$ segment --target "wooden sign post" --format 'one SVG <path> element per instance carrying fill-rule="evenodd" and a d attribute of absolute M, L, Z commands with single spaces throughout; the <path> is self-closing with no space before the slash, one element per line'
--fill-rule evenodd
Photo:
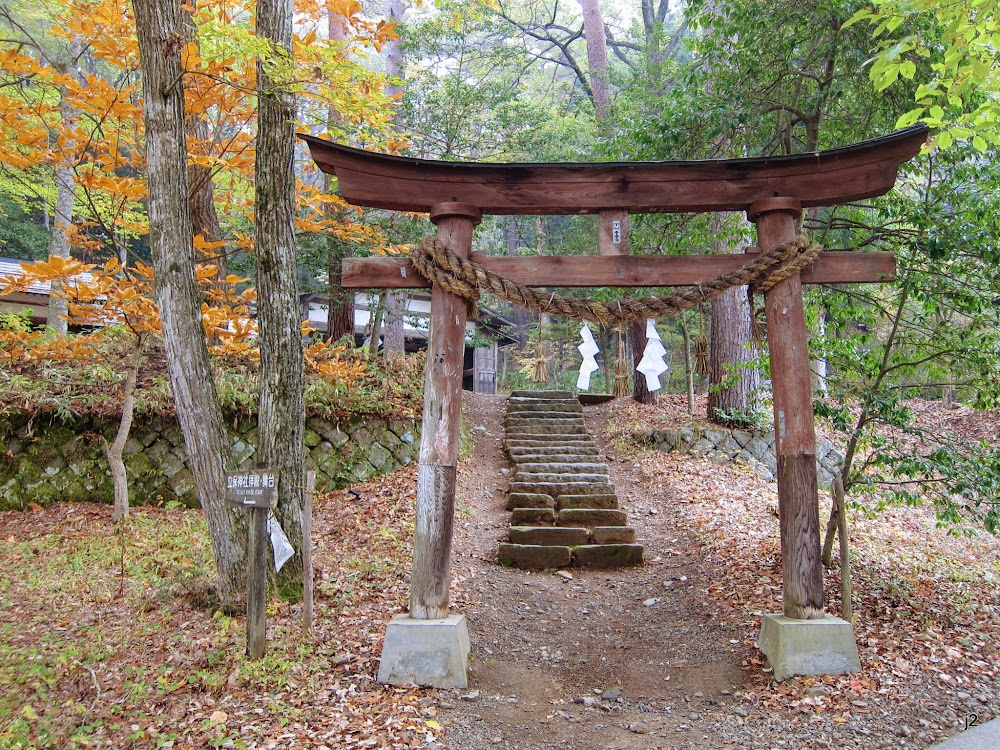
<path fill-rule="evenodd" d="M 471 260 L 521 285 L 540 287 L 640 287 L 698 285 L 744 265 L 746 257 L 697 255 L 681 257 L 627 256 L 628 213 L 743 211 L 757 224 L 759 244 L 765 252 L 795 237 L 795 220 L 803 207 L 835 205 L 884 194 L 893 187 L 900 165 L 917 154 L 928 136 L 926 128 L 914 127 L 854 146 L 811 154 L 734 160 L 579 164 L 494 164 L 447 162 L 375 154 L 303 135 L 319 168 L 337 176 L 341 198 L 358 205 L 428 213 L 438 226 L 439 242 L 463 258 L 470 256 L 471 232 L 481 213 L 506 215 L 597 213 L 601 215 L 600 257 L 489 257 L 472 252 Z M 820 556 L 814 431 L 806 331 L 801 289 L 803 283 L 868 283 L 894 280 L 894 257 L 886 253 L 822 252 L 812 265 L 774 285 L 765 296 L 774 401 L 784 596 L 783 615 L 766 615 L 759 642 L 780 680 L 787 675 L 853 671 L 859 666 L 850 624 L 824 614 Z M 435 286 L 432 295 L 432 321 L 427 366 L 409 624 L 447 616 L 463 342 L 467 302 Z M 394 620 L 386 636 L 379 681 L 393 681 L 398 675 L 386 660 L 423 662 L 423 673 L 409 671 L 403 680 L 447 687 L 464 687 L 464 656 L 460 668 L 439 663 L 457 651 L 442 647 L 437 631 L 422 631 L 420 644 L 408 641 L 408 632 Z M 430 285 L 406 259 L 345 259 L 341 282 L 345 288 L 416 288 Z M 435 683 L 420 677 L 431 673 L 450 675 Z"/>
<path fill-rule="evenodd" d="M 226 503 L 252 509 L 248 535 L 247 612 L 247 655 L 253 659 L 263 658 L 266 642 L 266 612 L 267 546 L 268 541 L 267 524 L 269 510 L 276 506 L 275 473 L 264 469 L 248 472 L 231 472 L 226 475 Z"/>

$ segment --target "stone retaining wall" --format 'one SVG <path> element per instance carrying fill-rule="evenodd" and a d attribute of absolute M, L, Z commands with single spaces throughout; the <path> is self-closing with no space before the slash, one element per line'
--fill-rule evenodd
<path fill-rule="evenodd" d="M 68 423 L 14 415 L 0 418 L 0 510 L 23 509 L 33 502 L 42 505 L 57 501 L 113 502 L 112 476 L 104 458 L 101 436 L 112 439 L 118 423 L 84 419 Z M 387 473 L 416 461 L 419 447 L 419 423 L 412 421 L 386 421 L 381 419 L 327 420 L 311 417 L 306 424 L 307 467 L 317 471 L 317 487 L 326 489 L 366 480 L 378 474 Z M 137 418 L 124 452 L 132 503 L 160 505 L 176 501 L 192 507 L 199 505 L 179 426 L 170 418 Z M 240 468 L 253 467 L 257 433 L 255 420 L 247 419 L 228 424 L 234 453 Z"/>
<path fill-rule="evenodd" d="M 775 481 L 776 463 L 775 444 L 775 433 L 770 431 L 729 430 L 718 428 L 700 430 L 688 429 L 677 431 L 653 431 L 642 437 L 645 441 L 662 451 L 683 453 L 706 458 L 717 463 L 741 463 L 752 467 L 758 475 L 769 481 Z M 828 487 L 832 484 L 834 476 L 843 466 L 844 457 L 828 439 L 817 437 L 817 467 L 818 483 L 820 487 Z"/>

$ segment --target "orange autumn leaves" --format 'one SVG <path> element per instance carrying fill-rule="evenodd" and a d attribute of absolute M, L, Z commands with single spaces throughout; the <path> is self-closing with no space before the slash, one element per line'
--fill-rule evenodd
<path fill-rule="evenodd" d="M 0 329 L 0 360 L 12 363 L 45 360 L 60 361 L 81 360 L 93 357 L 109 331 L 125 329 L 138 340 L 160 333 L 159 312 L 152 295 L 153 273 L 150 267 L 140 262 L 126 269 L 116 259 L 99 266 L 77 260 L 53 257 L 45 262 L 21 264 L 21 273 L 0 277 L 0 296 L 23 292 L 40 283 L 52 286 L 49 294 L 67 300 L 69 323 L 76 327 L 90 328 L 90 332 L 68 336 L 54 336 L 49 332 Z M 203 290 L 202 325 L 211 343 L 208 349 L 216 356 L 259 361 L 259 351 L 256 346 L 257 325 L 252 313 L 257 294 L 251 286 L 240 289 L 248 280 L 233 274 L 219 282 L 215 266 L 201 265 L 195 275 Z M 304 348 L 307 367 L 312 373 L 350 386 L 363 372 L 361 363 L 341 360 L 342 348 L 316 340 Z M 304 324 L 300 334 L 306 335 L 311 331 Z"/>
<path fill-rule="evenodd" d="M 71 168 L 77 196 L 70 235 L 73 246 L 105 258 L 138 241 L 146 232 L 141 72 L 130 4 L 125 0 L 73 0 L 53 15 L 29 4 L 11 9 L 26 22 L 0 42 L 0 189 L 30 202 L 52 207 L 52 168 Z M 188 147 L 190 164 L 209 170 L 230 252 L 252 251 L 252 237 L 246 229 L 252 216 L 256 125 L 256 64 L 260 58 L 280 73 L 280 79 L 298 95 L 300 128 L 318 133 L 331 129 L 334 138 L 394 150 L 402 145 L 390 130 L 393 100 L 385 94 L 386 76 L 365 67 L 364 57 L 395 36 L 393 24 L 367 19 L 354 0 L 298 0 L 294 59 L 287 62 L 253 35 L 254 4 L 208 0 L 183 6 L 189 15 L 182 51 L 186 113 L 189 120 Z M 301 159 L 298 233 L 332 232 L 370 252 L 385 252 L 390 246 L 380 231 L 360 223 L 356 210 L 347 208 L 333 193 L 322 190 L 310 159 Z M 331 22 L 344 30 L 344 40 L 327 39 Z"/>

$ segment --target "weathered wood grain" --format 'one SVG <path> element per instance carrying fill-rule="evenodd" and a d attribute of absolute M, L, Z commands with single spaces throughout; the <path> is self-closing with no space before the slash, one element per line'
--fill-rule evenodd
<path fill-rule="evenodd" d="M 521 284 L 533 287 L 669 287 L 701 284 L 737 269 L 753 257 L 754 251 L 743 255 L 637 256 L 541 256 L 501 257 L 472 252 L 471 259 L 485 268 Z M 800 275 L 803 284 L 855 283 L 878 283 L 894 281 L 896 276 L 895 259 L 893 253 L 881 252 L 826 251 L 815 262 Z M 406 258 L 350 258 L 343 261 L 342 284 L 344 288 L 362 289 L 401 288 L 426 288 L 429 284 Z"/>
<path fill-rule="evenodd" d="M 818 494 L 815 459 L 816 448 L 807 334 L 800 277 L 795 275 L 775 285 L 764 297 L 772 381 L 782 558 L 784 615 L 798 619 L 814 619 L 823 617 L 823 596 L 818 509 Z M 777 246 L 793 238 L 796 232 L 796 219 L 801 209 L 793 202 L 770 201 L 751 208 L 748 214 L 756 224 L 759 245 L 764 248 Z"/>
<path fill-rule="evenodd" d="M 410 598 L 410 616 L 415 619 L 437 619 L 447 617 L 450 580 L 450 561 L 458 451 L 467 304 L 464 299 L 435 286 L 432 290 L 431 317 L 426 371 L 421 442 L 419 456 L 417 499 Z M 467 258 L 471 248 L 472 229 L 479 220 L 479 212 L 473 207 L 456 204 L 436 208 L 431 218 L 437 222 L 439 240 L 456 254 Z"/>
<path fill-rule="evenodd" d="M 926 128 L 918 126 L 849 147 L 809 154 L 733 160 L 568 164 L 445 162 L 371 153 L 302 134 L 321 170 L 337 175 L 340 196 L 356 205 L 425 212 L 438 203 L 462 201 L 490 214 L 574 214 L 619 209 L 632 213 L 743 210 L 754 202 L 772 196 L 794 196 L 805 206 L 833 205 L 883 194 L 893 187 L 899 165 L 916 154 L 927 137 Z"/>
<path fill-rule="evenodd" d="M 777 476 L 779 499 L 779 514 L 783 583 L 783 615 L 797 619 L 819 619 L 824 616 L 822 567 L 820 557 L 819 512 L 816 497 L 816 454 L 778 454 L 777 459 Z"/>
<path fill-rule="evenodd" d="M 250 508 L 251 519 L 249 532 L 247 586 L 247 656 L 252 659 L 259 659 L 264 656 L 266 643 L 266 607 L 267 551 L 268 543 L 267 526 L 268 508 Z"/>
<path fill-rule="evenodd" d="M 304 576 L 303 581 L 303 636 L 312 636 L 313 629 L 314 601 L 314 572 L 312 562 L 312 519 L 316 474 L 315 470 L 311 470 L 306 473 L 306 483 L 303 506 L 302 527 L 302 555 Z"/>

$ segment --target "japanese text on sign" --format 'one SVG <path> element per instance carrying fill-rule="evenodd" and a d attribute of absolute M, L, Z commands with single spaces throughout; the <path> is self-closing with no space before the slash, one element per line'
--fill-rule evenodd
<path fill-rule="evenodd" d="M 247 507 L 274 507 L 274 502 L 276 478 L 273 471 L 259 471 L 257 472 L 234 472 L 226 475 L 226 502 Z"/>

